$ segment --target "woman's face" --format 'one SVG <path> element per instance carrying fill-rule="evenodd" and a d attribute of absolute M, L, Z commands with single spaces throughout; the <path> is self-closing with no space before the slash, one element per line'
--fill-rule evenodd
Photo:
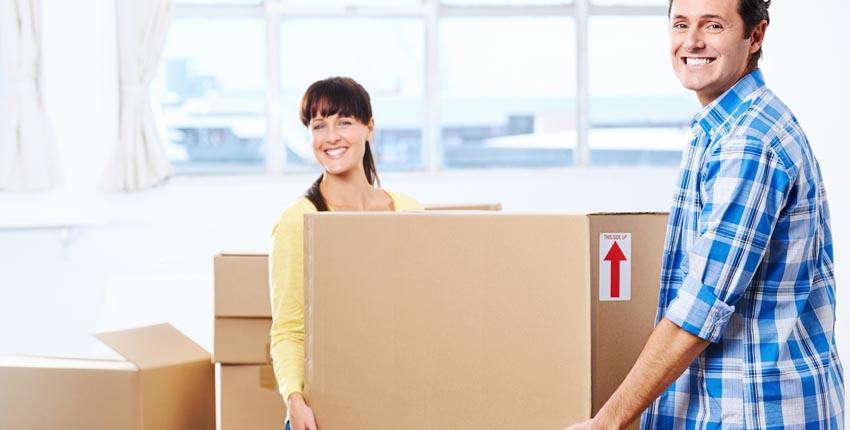
<path fill-rule="evenodd" d="M 369 124 L 364 124 L 354 117 L 346 117 L 335 114 L 327 117 L 319 116 L 312 118 L 309 127 L 311 133 L 314 155 L 326 173 L 337 175 L 353 172 L 357 169 L 362 170 L 362 161 L 364 156 L 366 141 L 371 139 L 373 124 L 371 120 Z"/>

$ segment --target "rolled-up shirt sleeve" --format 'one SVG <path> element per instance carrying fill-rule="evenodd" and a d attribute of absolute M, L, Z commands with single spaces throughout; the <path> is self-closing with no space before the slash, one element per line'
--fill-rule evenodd
<path fill-rule="evenodd" d="M 701 194 L 704 203 L 699 216 L 700 232 L 694 241 L 682 266 L 684 278 L 676 297 L 670 304 L 664 316 L 683 329 L 703 339 L 713 342 L 720 340 L 738 302 L 745 293 L 766 253 L 777 221 L 784 206 L 792 181 L 786 164 L 773 149 L 770 143 L 751 138 L 739 137 L 719 140 L 705 162 L 701 182 Z"/>

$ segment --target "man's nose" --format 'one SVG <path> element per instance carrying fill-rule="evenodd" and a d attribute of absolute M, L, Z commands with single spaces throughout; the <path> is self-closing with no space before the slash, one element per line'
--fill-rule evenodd
<path fill-rule="evenodd" d="M 702 49 L 705 47 L 705 44 L 702 32 L 699 28 L 693 28 L 688 30 L 684 44 L 685 48 L 690 51 Z"/>

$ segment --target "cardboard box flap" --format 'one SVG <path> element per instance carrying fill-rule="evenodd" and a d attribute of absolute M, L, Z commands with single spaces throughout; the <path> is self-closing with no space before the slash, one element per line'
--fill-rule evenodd
<path fill-rule="evenodd" d="M 119 331 L 100 333 L 94 336 L 141 369 L 147 369 L 198 361 L 210 361 L 209 353 L 168 323 Z"/>
<path fill-rule="evenodd" d="M 233 257 L 263 257 L 267 256 L 268 252 L 221 252 L 216 256 Z"/>

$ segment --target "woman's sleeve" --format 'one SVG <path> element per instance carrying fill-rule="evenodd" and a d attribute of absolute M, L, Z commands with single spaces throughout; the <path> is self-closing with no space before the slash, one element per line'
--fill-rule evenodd
<path fill-rule="evenodd" d="M 272 236 L 272 243 L 269 259 L 269 280 L 272 316 L 270 351 L 275 374 L 281 394 L 285 401 L 292 392 L 302 392 L 303 388 L 305 359 L 304 352 L 304 314 L 303 291 L 303 215 L 302 211 L 289 208 L 281 217 L 274 229 Z"/>
<path fill-rule="evenodd" d="M 418 201 L 414 198 L 404 194 L 400 193 L 391 193 L 394 201 L 395 201 L 396 211 L 402 212 L 405 211 L 423 211 L 424 209 L 423 205 Z"/>

